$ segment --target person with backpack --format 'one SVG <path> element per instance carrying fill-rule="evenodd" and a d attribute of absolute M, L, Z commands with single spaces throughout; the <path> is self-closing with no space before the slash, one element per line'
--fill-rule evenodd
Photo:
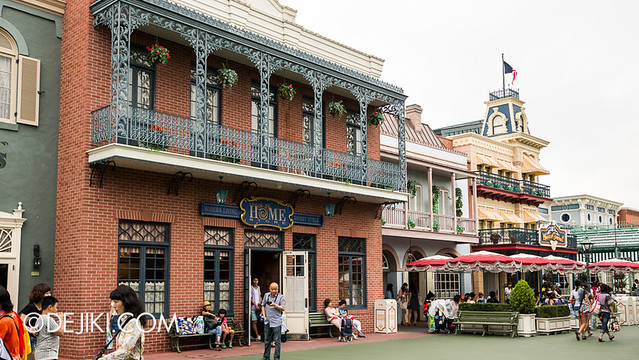
<path fill-rule="evenodd" d="M 366 337 L 362 332 L 361 324 L 360 320 L 355 319 L 355 317 L 348 314 L 348 310 L 346 308 L 346 301 L 343 299 L 339 301 L 338 312 L 340 317 L 344 319 L 345 318 L 351 319 L 353 327 L 358 331 L 361 336 L 361 337 L 365 338 Z M 356 334 L 352 335 L 356 341 L 358 338 Z"/>
<path fill-rule="evenodd" d="M 575 334 L 577 341 L 579 341 L 582 339 L 587 339 L 586 334 L 586 329 L 588 326 L 587 321 L 588 317 L 584 314 L 589 313 L 591 305 L 586 295 L 586 291 L 582 284 L 580 280 L 576 280 L 575 283 L 576 287 L 571 293 L 569 300 L 571 303 L 574 299 L 573 310 L 575 313 L 579 320 L 579 327 Z"/>
<path fill-rule="evenodd" d="M 18 360 L 27 355 L 27 350 L 25 340 L 25 329 L 24 324 L 17 313 L 13 309 L 13 304 L 11 300 L 9 292 L 2 286 L 0 286 L 0 337 L 3 341 L 8 351 L 14 360 Z"/>
<path fill-rule="evenodd" d="M 203 316 L 204 326 L 204 332 L 207 333 L 214 334 L 216 340 L 215 342 L 216 346 L 215 351 L 221 351 L 221 344 L 222 327 L 218 317 L 211 312 L 211 303 L 208 301 L 204 301 L 202 307 L 201 315 Z"/>
<path fill-rule="evenodd" d="M 271 342 L 274 342 L 275 351 L 273 356 L 275 360 L 280 360 L 281 344 L 281 337 L 282 315 L 285 310 L 286 302 L 284 295 L 279 293 L 279 287 L 276 282 L 272 282 L 269 286 L 269 292 L 264 295 L 262 302 L 262 313 L 264 316 L 265 321 L 264 328 L 264 350 L 263 359 L 269 359 L 271 354 Z"/>
<path fill-rule="evenodd" d="M 600 305 L 599 315 L 601 320 L 601 329 L 600 334 L 598 340 L 600 342 L 604 342 L 603 337 L 604 333 L 607 333 L 610 341 L 614 341 L 614 336 L 609 333 L 608 323 L 610 319 L 611 315 L 611 311 L 610 304 L 612 304 L 614 300 L 612 298 L 610 294 L 611 288 L 607 284 L 601 283 L 600 286 L 600 292 L 597 297 L 597 300 Z"/>

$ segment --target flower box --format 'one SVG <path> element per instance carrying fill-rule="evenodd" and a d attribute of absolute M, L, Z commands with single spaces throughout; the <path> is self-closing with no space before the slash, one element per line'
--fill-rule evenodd
<path fill-rule="evenodd" d="M 570 316 L 563 316 L 565 317 L 542 318 L 535 318 L 537 333 L 546 335 L 564 332 L 567 332 L 571 330 L 571 321 Z"/>
<path fill-rule="evenodd" d="M 518 314 L 518 325 L 517 332 L 518 336 L 526 337 L 530 337 L 535 336 L 537 332 L 536 329 L 536 323 L 535 319 L 536 315 L 534 314 Z"/>

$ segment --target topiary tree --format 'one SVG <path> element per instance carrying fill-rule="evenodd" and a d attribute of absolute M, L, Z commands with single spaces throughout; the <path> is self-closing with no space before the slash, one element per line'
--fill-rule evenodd
<path fill-rule="evenodd" d="M 520 280 L 516 285 L 511 292 L 510 299 L 510 303 L 512 310 L 518 312 L 522 314 L 529 314 L 534 313 L 535 309 L 536 300 L 533 291 L 525 280 Z"/>

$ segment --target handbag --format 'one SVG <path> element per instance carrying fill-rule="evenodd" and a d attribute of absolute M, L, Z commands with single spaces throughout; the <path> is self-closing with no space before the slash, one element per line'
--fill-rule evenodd
<path fill-rule="evenodd" d="M 590 309 L 591 314 L 598 315 L 600 312 L 600 305 L 597 299 L 595 299 Z"/>
<path fill-rule="evenodd" d="M 126 325 L 133 317 L 128 317 L 130 318 L 127 318 L 122 326 L 118 331 L 107 343 L 101 350 L 98 354 L 94 356 L 92 360 L 97 360 L 102 357 L 105 351 L 106 351 L 108 347 L 119 334 Z"/>

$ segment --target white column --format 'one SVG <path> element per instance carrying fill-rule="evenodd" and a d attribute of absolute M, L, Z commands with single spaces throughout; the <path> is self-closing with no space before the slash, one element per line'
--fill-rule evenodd
<path fill-rule="evenodd" d="M 433 200 L 432 185 L 433 187 L 432 180 L 432 169 L 430 166 L 428 169 L 428 208 L 430 223 L 429 227 L 430 225 L 431 232 L 433 229 L 434 216 L 433 211 Z"/>
<path fill-rule="evenodd" d="M 451 198 L 452 206 L 451 206 L 453 218 L 453 232 L 456 232 L 457 226 L 456 205 L 456 187 L 455 180 L 456 178 L 455 173 L 451 173 Z"/>

